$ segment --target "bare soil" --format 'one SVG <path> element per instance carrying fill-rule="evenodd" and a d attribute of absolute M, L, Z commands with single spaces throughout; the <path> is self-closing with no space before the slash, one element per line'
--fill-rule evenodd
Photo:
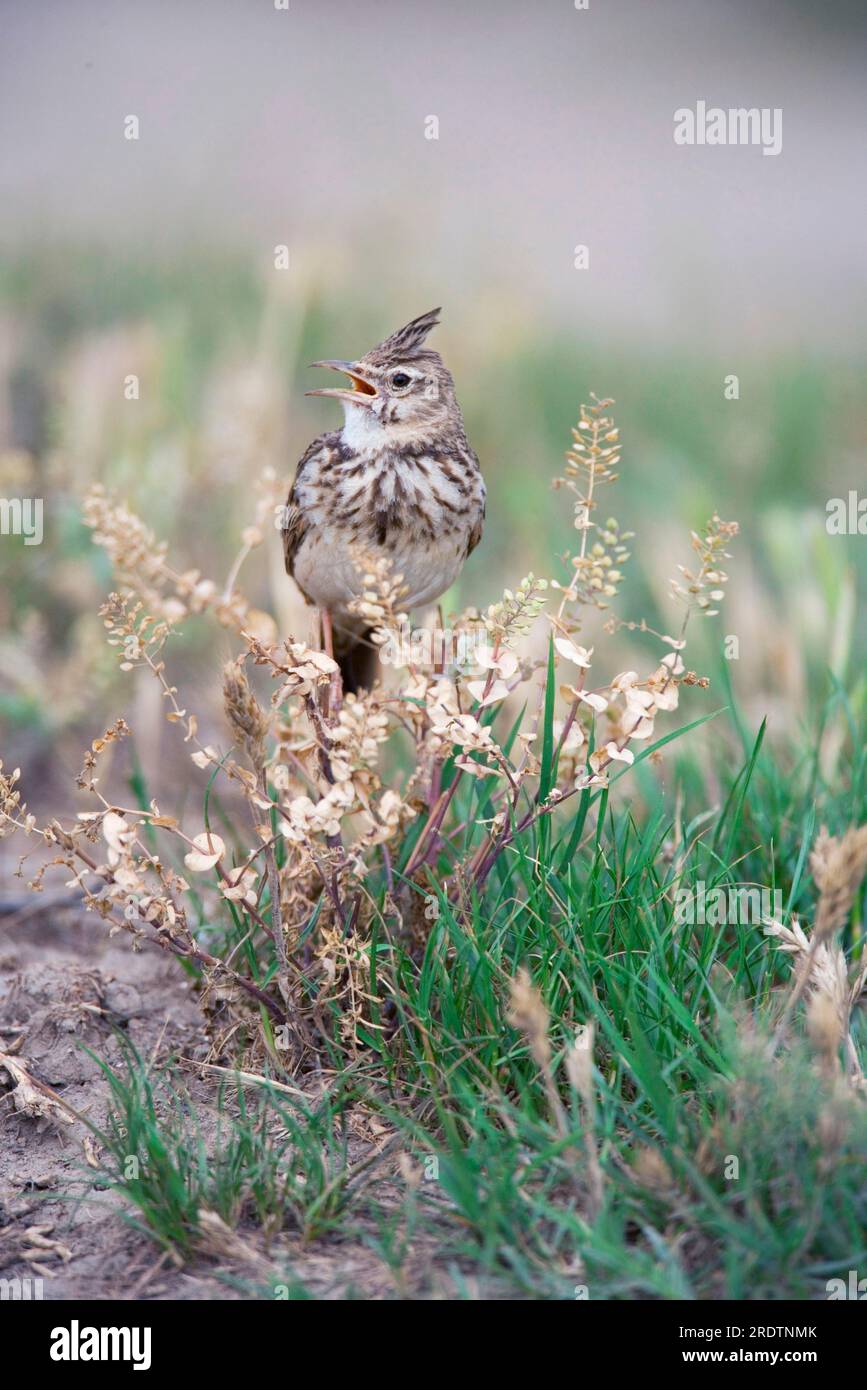
<path fill-rule="evenodd" d="M 53 906 L 47 898 L 0 916 L 0 1050 L 31 1077 L 38 1093 L 30 1106 L 9 1072 L 0 1065 L 0 1279 L 41 1279 L 45 1299 L 217 1299 L 266 1296 L 263 1274 L 275 1259 L 316 1298 L 422 1296 L 449 1296 L 448 1280 L 441 1284 L 429 1248 L 413 1250 L 399 1291 L 386 1265 L 359 1235 L 356 1221 L 351 1239 L 338 1236 L 305 1244 L 289 1236 L 265 1257 L 256 1233 L 240 1233 L 236 1245 L 178 1269 L 147 1234 L 130 1224 L 130 1210 L 119 1195 L 99 1189 L 94 1182 L 92 1139 L 85 1124 L 57 1111 L 49 1097 L 46 1114 L 37 1115 L 44 1085 L 73 1110 L 102 1126 L 109 1103 L 108 1082 L 86 1047 L 113 1065 L 122 1062 L 116 1030 L 122 1029 L 141 1055 L 156 1062 L 171 1055 L 203 1060 L 208 1044 L 194 992 L 175 962 L 155 948 L 133 955 L 125 938 L 110 939 L 100 919 L 79 909 Z M 192 1069 L 185 1083 L 202 1114 L 214 1116 L 214 1083 Z M 386 1141 L 372 1130 L 358 1139 L 356 1157 L 363 1158 Z"/>

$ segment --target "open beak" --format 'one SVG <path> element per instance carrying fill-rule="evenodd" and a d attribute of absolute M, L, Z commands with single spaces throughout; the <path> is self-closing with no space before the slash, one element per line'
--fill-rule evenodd
<path fill-rule="evenodd" d="M 348 400 L 357 405 L 369 404 L 376 398 L 377 392 L 375 386 L 359 373 L 354 363 L 341 360 L 323 360 L 309 364 L 313 367 L 326 368 L 341 372 L 350 377 L 352 383 L 351 387 L 337 388 L 320 388 L 307 391 L 304 395 L 331 397 L 343 400 Z"/>

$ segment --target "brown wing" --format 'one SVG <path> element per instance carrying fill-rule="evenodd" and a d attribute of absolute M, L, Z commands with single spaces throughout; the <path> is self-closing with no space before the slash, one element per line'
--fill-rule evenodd
<path fill-rule="evenodd" d="M 486 491 L 483 482 L 480 477 L 481 492 L 479 513 L 470 531 L 466 553 L 466 559 L 478 545 L 482 536 L 486 512 Z M 478 461 L 474 453 L 472 456 L 478 469 Z"/>
<path fill-rule="evenodd" d="M 294 485 L 283 512 L 282 525 L 282 531 L 285 567 L 288 574 L 294 578 L 294 570 L 295 558 L 308 528 L 302 512 L 293 499 L 294 491 Z"/>
<path fill-rule="evenodd" d="M 295 479 L 290 490 L 281 520 L 285 567 L 288 574 L 294 578 L 294 567 L 297 553 L 309 528 L 308 521 L 298 502 L 297 488 L 305 469 L 321 456 L 327 457 L 330 451 L 333 436 L 325 435 L 314 440 L 307 449 L 297 465 Z"/>
<path fill-rule="evenodd" d="M 470 556 L 481 540 L 484 524 L 484 507 L 481 514 L 471 530 L 468 541 L 466 553 L 467 558 Z"/>

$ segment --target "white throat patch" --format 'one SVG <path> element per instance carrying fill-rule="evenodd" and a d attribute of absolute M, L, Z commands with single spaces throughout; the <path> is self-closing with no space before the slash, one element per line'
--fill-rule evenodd
<path fill-rule="evenodd" d="M 345 421 L 342 437 L 347 446 L 357 452 L 362 453 L 382 447 L 386 431 L 380 420 L 369 407 L 357 405 L 344 401 Z"/>

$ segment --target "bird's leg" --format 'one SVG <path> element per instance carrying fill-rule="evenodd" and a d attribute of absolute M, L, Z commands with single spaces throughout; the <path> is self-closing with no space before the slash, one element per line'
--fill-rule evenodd
<path fill-rule="evenodd" d="M 437 604 L 437 613 L 439 628 L 439 650 L 437 650 L 437 631 L 434 632 L 433 669 L 435 674 L 443 674 L 446 663 L 444 620 L 442 606 Z M 433 807 L 440 795 L 443 765 L 439 758 L 434 753 L 431 768 L 431 777 L 429 793 L 429 806 Z"/>
<path fill-rule="evenodd" d="M 321 637 L 324 653 L 333 659 L 334 654 L 333 649 L 333 630 L 330 612 L 326 609 L 320 610 L 321 632 Z"/>
<path fill-rule="evenodd" d="M 434 669 L 436 674 L 444 674 L 446 658 L 445 647 L 445 628 L 442 607 L 439 603 L 437 609 L 439 629 L 441 635 L 439 652 L 434 647 L 435 657 Z"/>
<path fill-rule="evenodd" d="M 342 682 L 339 669 L 332 674 L 328 694 L 326 713 L 327 717 L 335 717 L 339 710 L 342 693 Z M 328 609 L 324 608 L 320 610 L 321 622 L 322 645 L 326 655 L 334 660 L 333 628 L 331 615 Z"/>

